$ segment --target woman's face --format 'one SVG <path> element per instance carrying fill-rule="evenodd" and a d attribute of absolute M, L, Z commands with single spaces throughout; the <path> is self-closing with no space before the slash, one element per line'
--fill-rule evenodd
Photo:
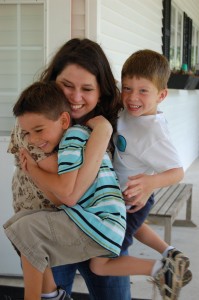
<path fill-rule="evenodd" d="M 56 81 L 62 89 L 70 104 L 71 110 L 71 117 L 76 120 L 79 120 L 84 117 L 92 111 L 96 106 L 100 99 L 100 88 L 95 76 L 87 70 L 76 64 L 70 64 L 64 68 L 62 72 L 57 76 Z"/>

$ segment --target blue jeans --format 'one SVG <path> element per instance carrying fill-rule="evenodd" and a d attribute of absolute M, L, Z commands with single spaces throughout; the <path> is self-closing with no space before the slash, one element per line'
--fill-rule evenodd
<path fill-rule="evenodd" d="M 73 264 L 55 267 L 52 268 L 54 277 L 57 285 L 60 285 L 68 292 L 66 293 L 71 294 L 73 281 L 77 270 L 78 270 L 84 279 L 87 286 L 89 292 L 89 296 L 91 300 L 108 300 L 112 299 L 117 300 L 131 300 L 130 281 L 130 276 L 124 276 L 123 277 L 117 276 L 98 276 L 91 272 L 89 266 L 89 261 L 84 261 L 84 262 Z M 123 255 L 127 255 L 127 252 L 123 252 Z"/>
<path fill-rule="evenodd" d="M 129 246 L 133 244 L 133 237 L 134 235 L 144 222 L 148 215 L 154 203 L 154 194 L 152 194 L 143 208 L 136 212 L 131 214 L 132 213 L 127 213 L 127 226 L 125 236 L 122 247 L 123 251 L 125 251 L 127 250 Z"/>

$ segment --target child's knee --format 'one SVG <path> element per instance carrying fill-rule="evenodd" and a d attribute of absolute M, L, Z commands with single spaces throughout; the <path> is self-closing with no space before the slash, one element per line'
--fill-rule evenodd
<path fill-rule="evenodd" d="M 101 276 L 106 275 L 105 273 L 105 269 L 102 263 L 99 261 L 102 261 L 97 259 L 99 258 L 94 258 L 90 260 L 90 264 L 89 266 L 91 271 L 95 274 Z"/>

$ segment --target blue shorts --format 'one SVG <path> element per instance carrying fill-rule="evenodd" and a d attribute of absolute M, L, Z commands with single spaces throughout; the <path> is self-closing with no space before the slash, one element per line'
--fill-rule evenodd
<path fill-rule="evenodd" d="M 125 236 L 122 247 L 122 250 L 125 251 L 129 246 L 133 244 L 133 237 L 134 235 L 144 222 L 148 215 L 154 203 L 154 194 L 152 194 L 148 200 L 146 204 L 143 208 L 138 211 L 134 213 L 127 213 L 127 226 Z"/>

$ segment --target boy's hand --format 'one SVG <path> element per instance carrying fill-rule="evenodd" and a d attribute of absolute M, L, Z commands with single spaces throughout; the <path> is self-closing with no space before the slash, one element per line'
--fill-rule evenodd
<path fill-rule="evenodd" d="M 30 176 L 31 168 L 36 167 L 38 167 L 38 165 L 25 148 L 21 148 L 20 151 L 20 161 L 22 170 L 28 175 Z"/>
<path fill-rule="evenodd" d="M 98 127 L 110 132 L 111 135 L 113 130 L 111 125 L 110 123 L 107 119 L 100 115 L 90 119 L 86 122 L 86 125 L 90 127 L 92 129 L 96 129 Z"/>
<path fill-rule="evenodd" d="M 123 193 L 126 205 L 134 206 L 130 209 L 126 211 L 132 213 L 137 211 L 144 207 L 148 199 L 153 192 L 154 188 L 153 187 L 153 175 L 139 174 L 140 175 L 132 176 L 128 177 L 129 180 L 126 185 L 127 187 Z"/>

